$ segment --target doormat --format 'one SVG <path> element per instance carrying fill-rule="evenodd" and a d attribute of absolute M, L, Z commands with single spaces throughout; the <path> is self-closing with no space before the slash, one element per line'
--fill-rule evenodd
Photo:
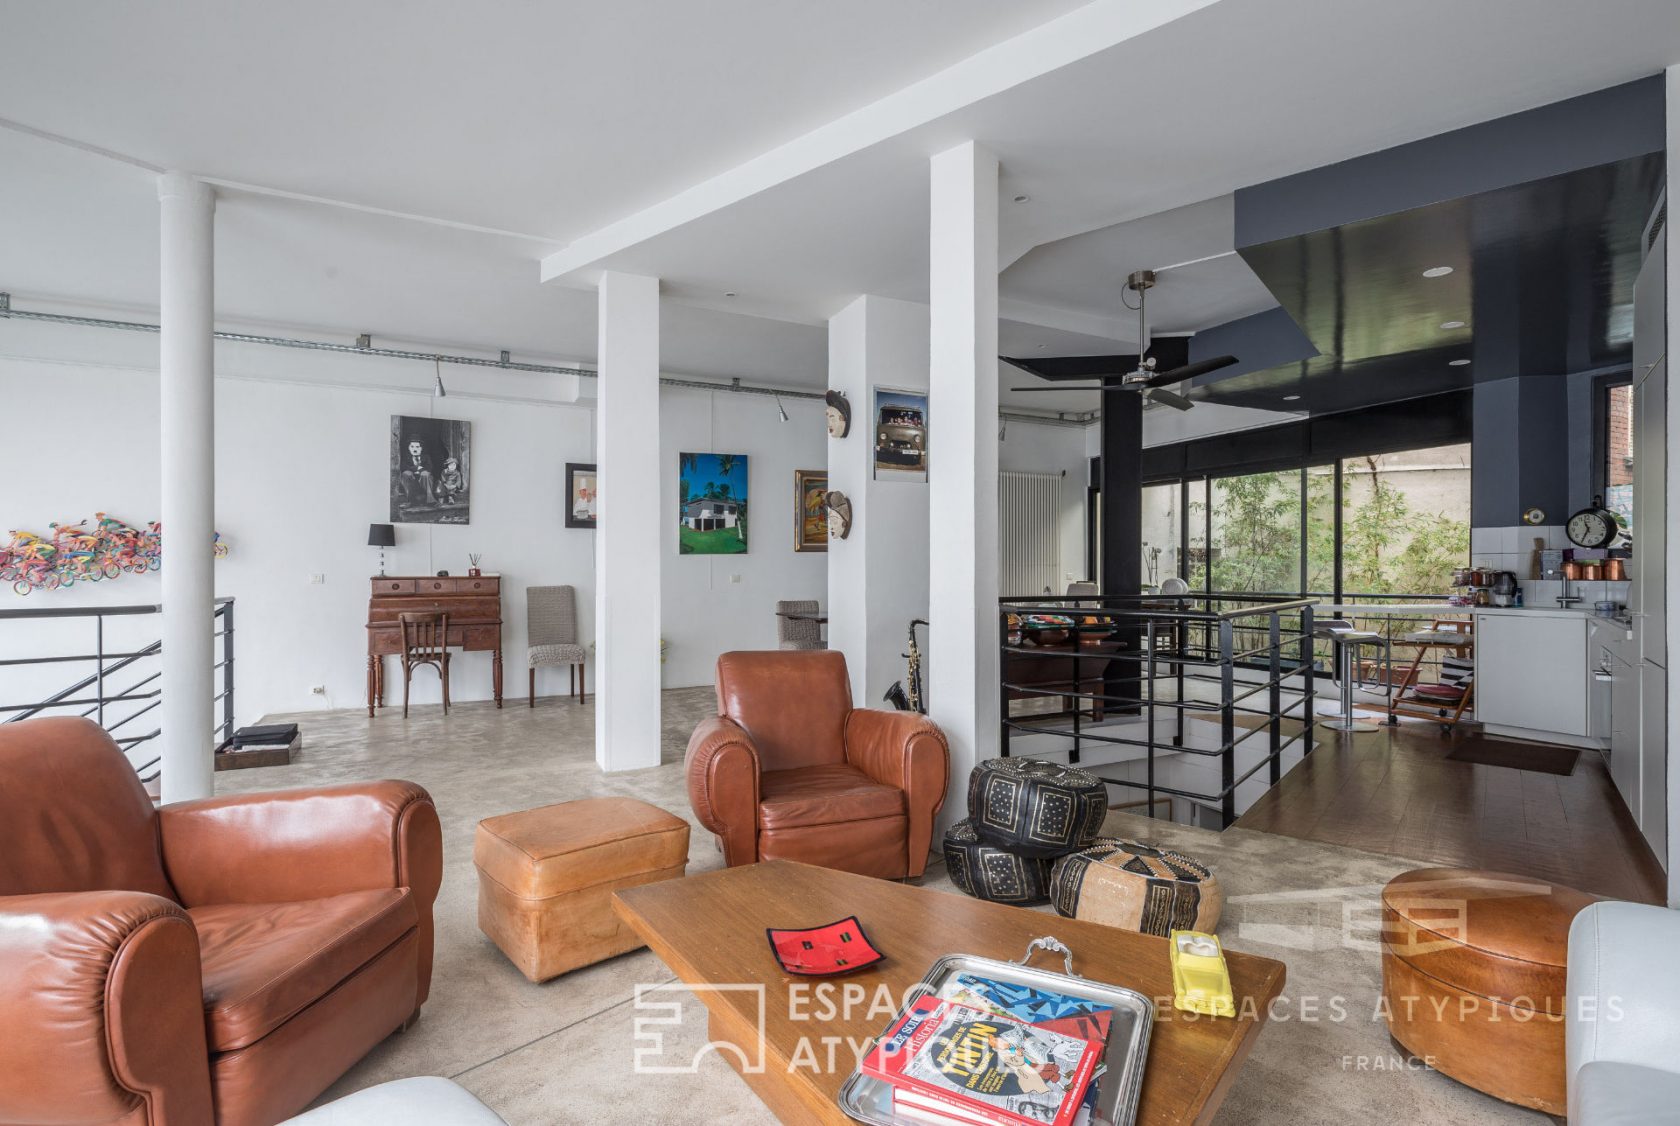
<path fill-rule="evenodd" d="M 1475 764 L 1510 768 L 1563 776 L 1572 775 L 1579 756 L 1579 748 L 1491 739 L 1485 736 L 1466 741 L 1446 756 L 1448 760 Z"/>

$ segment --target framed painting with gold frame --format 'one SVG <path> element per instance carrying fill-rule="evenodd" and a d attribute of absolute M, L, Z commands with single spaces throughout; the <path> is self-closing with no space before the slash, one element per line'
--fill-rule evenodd
<path fill-rule="evenodd" d="M 828 489 L 828 474 L 826 470 L 799 469 L 794 471 L 795 531 L 794 551 L 799 552 L 826 552 L 828 545 L 828 519 L 824 497 Z"/>

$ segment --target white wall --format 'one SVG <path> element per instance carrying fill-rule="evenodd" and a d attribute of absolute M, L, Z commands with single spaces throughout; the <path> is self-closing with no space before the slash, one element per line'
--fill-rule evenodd
<path fill-rule="evenodd" d="M 924 305 L 867 295 L 858 298 L 829 321 L 830 386 L 848 396 L 852 412 L 851 434 L 828 442 L 831 487 L 848 495 L 853 507 L 853 530 L 848 540 L 830 544 L 828 568 L 829 646 L 845 653 L 857 706 L 878 707 L 889 685 L 904 678 L 908 622 L 929 617 L 929 483 L 914 481 L 876 480 L 873 473 L 873 387 L 921 390 L 928 388 L 929 309 Z M 941 457 L 940 418 L 931 403 L 928 421 L 928 454 L 930 467 Z"/>
<path fill-rule="evenodd" d="M 712 685 L 717 654 L 730 650 L 776 648 L 775 603 L 779 600 L 810 599 L 826 604 L 827 556 L 823 553 L 795 553 L 794 470 L 825 468 L 826 434 L 822 401 L 782 398 L 789 422 L 780 422 L 775 398 L 665 386 L 661 392 L 661 505 L 669 515 L 662 534 L 662 635 L 668 646 L 663 682 L 666 687 Z M 749 541 L 746 555 L 678 555 L 678 456 L 682 452 L 748 454 Z"/>
<path fill-rule="evenodd" d="M 465 526 L 397 525 L 397 546 L 386 553 L 391 574 L 465 573 L 468 552 L 483 553 L 482 568 L 504 577 L 505 697 L 515 703 L 525 695 L 525 586 L 557 583 L 576 585 L 584 644 L 593 640 L 593 532 L 564 528 L 564 463 L 593 461 L 593 409 L 571 378 L 443 365 L 448 397 L 431 398 L 432 368 L 418 362 L 224 343 L 217 343 L 217 526 L 232 548 L 216 565 L 216 591 L 236 599 L 236 719 L 246 724 L 269 712 L 363 705 L 368 581 L 377 571 L 377 550 L 366 546 L 368 523 L 386 522 L 389 415 L 428 413 L 473 421 L 472 522 Z M 0 531 L 23 527 L 46 535 L 48 522 L 90 518 L 99 509 L 137 525 L 159 516 L 157 337 L 0 319 L 0 409 L 10 470 L 0 492 Z M 661 470 L 674 514 L 677 450 L 719 450 L 752 454 L 753 552 L 733 561 L 675 556 L 675 518 L 668 527 L 664 635 L 673 643 L 666 685 L 710 683 L 714 657 L 727 647 L 774 646 L 774 599 L 822 596 L 825 556 L 792 553 L 792 469 L 823 466 L 821 404 L 784 399 L 793 422 L 779 424 L 773 399 L 718 396 L 668 388 Z M 123 577 L 25 597 L 0 588 L 0 606 L 25 608 L 154 603 L 161 597 L 156 574 Z M 61 622 L 0 627 L 0 657 L 92 649 L 92 622 Z M 0 704 L 35 698 L 75 680 L 70 666 L 0 669 Z M 457 656 L 451 691 L 457 701 L 490 697 L 489 655 Z M 160 619 L 152 616 L 110 622 L 107 649 L 155 640 Z M 566 693 L 565 669 L 539 670 L 538 695 Z M 414 701 L 437 702 L 437 678 L 425 669 L 415 679 Z M 387 660 L 387 701 L 400 700 L 400 672 Z M 320 338 L 320 332 L 262 327 L 263 333 Z M 132 310 L 94 313 L 138 320 Z"/>
<path fill-rule="evenodd" d="M 1062 576 L 1057 593 L 1065 591 L 1067 583 L 1085 579 L 1086 503 L 1089 473 L 1086 449 L 1086 428 L 1030 423 L 1012 419 L 1007 422 L 999 448 L 999 469 L 1060 475 L 1057 508 Z"/>

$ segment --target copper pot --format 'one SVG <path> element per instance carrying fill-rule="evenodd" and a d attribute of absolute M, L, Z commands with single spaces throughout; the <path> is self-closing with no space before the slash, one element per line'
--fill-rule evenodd
<path fill-rule="evenodd" d="M 1624 561 L 1620 558 L 1611 558 L 1605 561 L 1602 576 L 1605 581 L 1626 581 L 1626 575 Z"/>
<path fill-rule="evenodd" d="M 1598 581 L 1601 577 L 1601 563 L 1597 560 L 1587 560 L 1580 563 L 1581 579 L 1588 581 Z"/>
<path fill-rule="evenodd" d="M 1582 578 L 1582 565 L 1572 560 L 1563 563 L 1563 578 L 1566 580 L 1578 580 Z"/>

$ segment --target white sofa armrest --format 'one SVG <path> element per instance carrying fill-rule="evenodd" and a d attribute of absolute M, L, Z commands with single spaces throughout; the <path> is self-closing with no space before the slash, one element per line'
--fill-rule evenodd
<path fill-rule="evenodd" d="M 1680 1069 L 1680 911 L 1623 902 L 1599 902 L 1577 914 L 1570 928 L 1567 976 L 1568 1007 L 1566 1034 L 1567 1073 L 1572 1119 L 1578 1096 L 1578 1073 L 1584 1065 L 1597 1061 L 1636 1065 L 1672 1072 Z"/>

